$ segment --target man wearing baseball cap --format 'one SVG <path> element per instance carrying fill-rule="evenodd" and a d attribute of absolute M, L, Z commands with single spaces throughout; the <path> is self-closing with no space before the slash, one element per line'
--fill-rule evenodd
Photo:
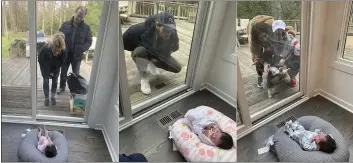
<path fill-rule="evenodd" d="M 174 17 L 171 13 L 167 12 L 162 12 L 148 17 L 144 22 L 131 26 L 128 30 L 124 32 L 123 36 L 124 50 L 131 51 L 131 55 L 138 69 L 139 73 L 141 77 L 141 91 L 145 94 L 150 94 L 151 90 L 148 78 L 149 75 L 157 75 L 160 73 L 156 68 L 160 68 L 170 72 L 179 73 L 181 70 L 181 66 L 176 59 L 171 56 L 171 54 L 179 49 L 179 41 L 175 24 Z"/>

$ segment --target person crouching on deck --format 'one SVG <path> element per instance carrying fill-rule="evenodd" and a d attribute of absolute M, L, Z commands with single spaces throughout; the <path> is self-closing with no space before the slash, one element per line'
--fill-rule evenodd
<path fill-rule="evenodd" d="M 141 79 L 141 91 L 145 94 L 150 94 L 151 92 L 150 84 L 148 78 L 149 74 L 154 75 L 158 75 L 160 74 L 157 67 L 165 70 L 170 72 L 179 73 L 181 70 L 181 66 L 176 59 L 171 56 L 171 54 L 179 49 L 179 39 L 177 34 L 176 25 L 174 20 L 174 16 L 170 13 L 166 12 L 161 12 L 161 13 L 153 15 L 149 17 L 143 22 L 132 26 L 124 32 L 123 36 L 124 50 L 131 51 L 131 56 L 135 63 L 139 72 Z"/>
<path fill-rule="evenodd" d="M 59 74 L 61 66 L 62 66 L 66 58 L 66 54 L 65 35 L 61 32 L 54 35 L 52 41 L 50 41 L 44 44 L 42 48 L 40 49 L 38 57 L 38 61 L 40 66 L 41 73 L 43 78 L 43 87 L 45 98 L 44 104 L 45 106 L 49 106 L 49 79 L 53 80 L 52 81 L 51 94 L 51 103 L 52 105 L 56 105 L 56 94 L 58 79 Z"/>

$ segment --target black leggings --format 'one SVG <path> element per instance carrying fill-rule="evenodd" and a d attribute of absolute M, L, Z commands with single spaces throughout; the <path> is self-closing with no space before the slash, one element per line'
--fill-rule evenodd
<path fill-rule="evenodd" d="M 131 54 L 132 58 L 136 64 L 139 71 L 141 75 L 145 76 L 148 63 L 152 62 L 157 67 L 165 70 L 170 72 L 179 73 L 181 70 L 181 66 L 179 62 L 176 59 L 169 55 L 168 57 L 159 57 L 156 55 L 152 54 L 145 48 L 141 46 L 134 49 Z"/>

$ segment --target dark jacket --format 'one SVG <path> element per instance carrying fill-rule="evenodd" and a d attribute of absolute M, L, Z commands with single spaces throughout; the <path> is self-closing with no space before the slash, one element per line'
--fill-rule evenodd
<path fill-rule="evenodd" d="M 91 31 L 90 26 L 83 21 L 78 24 L 77 27 L 75 35 L 75 39 L 74 43 L 72 40 L 72 36 L 74 24 L 73 21 L 74 21 L 74 17 L 72 17 L 71 20 L 67 21 L 63 23 L 59 30 L 64 33 L 65 37 L 65 40 L 68 53 L 68 58 L 71 59 L 75 58 L 76 59 L 81 59 L 83 53 L 89 49 L 92 43 L 92 35 Z"/>
<path fill-rule="evenodd" d="M 123 37 L 124 49 L 129 51 L 133 51 L 136 47 L 141 46 L 145 47 L 149 52 L 157 55 L 160 56 L 160 55 L 165 56 L 170 56 L 172 52 L 178 51 L 179 47 L 179 41 L 178 37 L 177 32 L 176 30 L 173 31 L 169 40 L 162 40 L 160 37 L 157 41 L 156 38 L 157 31 L 156 30 L 156 26 L 153 20 L 156 16 L 157 15 L 153 15 L 147 18 L 146 18 L 145 22 L 139 23 L 130 27 L 124 32 Z"/>
<path fill-rule="evenodd" d="M 60 69 L 64 62 L 66 58 L 66 51 L 62 51 L 60 55 L 56 56 L 53 55 L 52 47 L 52 43 L 50 42 L 46 42 L 40 50 L 38 56 L 38 60 L 43 78 L 56 77 L 58 77 L 60 70 Z M 48 75 L 52 72 L 53 76 Z"/>

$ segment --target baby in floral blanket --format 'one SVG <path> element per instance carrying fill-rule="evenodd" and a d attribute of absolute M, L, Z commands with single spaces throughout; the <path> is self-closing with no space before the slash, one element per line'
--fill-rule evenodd
<path fill-rule="evenodd" d="M 216 121 L 210 119 L 204 116 L 202 108 L 202 106 L 201 106 L 194 109 L 189 110 L 185 115 L 184 124 L 188 125 L 191 130 L 197 135 L 203 143 L 213 146 L 216 146 L 223 149 L 230 149 L 232 148 L 234 144 L 233 139 L 231 135 L 225 132 L 221 131 Z"/>

